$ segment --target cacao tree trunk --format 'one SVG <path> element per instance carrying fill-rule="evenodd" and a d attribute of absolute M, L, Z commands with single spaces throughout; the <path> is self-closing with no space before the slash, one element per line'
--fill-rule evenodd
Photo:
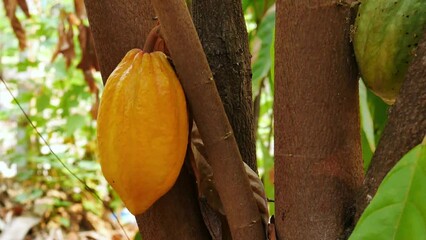
<path fill-rule="evenodd" d="M 276 63 L 274 116 L 275 136 L 275 177 L 276 231 L 278 239 L 337 239 L 342 237 L 346 228 L 350 228 L 353 223 L 355 196 L 362 184 L 363 172 L 361 154 L 357 70 L 350 42 L 350 9 L 339 5 L 333 0 L 318 1 L 304 0 L 277 0 L 276 38 L 275 49 Z"/>
<path fill-rule="evenodd" d="M 241 2 L 240 0 L 225 0 L 221 1 L 207 0 L 192 0 L 192 16 L 201 42 L 223 103 L 229 120 L 236 138 L 243 161 L 246 163 L 255 171 L 257 170 L 253 111 L 251 81 L 251 66 L 247 32 Z"/>
<path fill-rule="evenodd" d="M 128 51 L 133 48 L 143 48 L 146 36 L 152 28 L 156 25 L 155 14 L 149 1 L 145 0 L 141 1 L 134 1 L 136 0 L 126 1 L 113 0 L 108 2 L 89 0 L 85 0 L 85 4 L 87 11 L 91 29 L 94 38 L 97 56 L 100 64 L 101 72 L 104 84 L 110 74 Z"/>
<path fill-rule="evenodd" d="M 128 1 L 109 0 L 111 1 L 85 0 L 89 20 L 95 43 L 98 58 L 104 83 L 110 74 L 126 53 L 128 51 L 133 48 L 143 48 L 146 37 L 149 32 L 156 23 L 155 14 L 149 0 L 139 1 L 134 0 Z M 210 236 L 205 226 L 198 205 L 194 178 L 184 166 L 178 179 L 173 188 L 151 207 L 146 213 L 136 216 L 141 234 L 144 240 L 195 239 L 210 239 Z"/>

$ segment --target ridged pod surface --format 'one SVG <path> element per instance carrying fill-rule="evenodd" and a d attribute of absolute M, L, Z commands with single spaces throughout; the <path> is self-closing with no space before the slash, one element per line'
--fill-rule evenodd
<path fill-rule="evenodd" d="M 188 120 L 185 96 L 179 81 L 165 55 L 161 52 L 145 53 L 138 49 L 134 49 L 129 51 L 109 77 L 106 84 L 102 97 L 99 110 L 97 132 L 98 146 L 100 162 L 104 176 L 121 198 L 131 213 L 136 214 L 142 213 L 171 188 L 179 175 L 186 153 L 188 137 Z"/>
<path fill-rule="evenodd" d="M 359 9 L 355 24 L 354 43 L 355 53 L 362 77 L 367 86 L 377 95 L 383 99 L 387 104 L 393 104 L 402 84 L 414 51 L 426 26 L 426 0 L 362 0 Z"/>

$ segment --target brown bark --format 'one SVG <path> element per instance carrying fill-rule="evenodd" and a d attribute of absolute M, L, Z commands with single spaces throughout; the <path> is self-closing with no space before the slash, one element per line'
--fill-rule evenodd
<path fill-rule="evenodd" d="M 153 10 L 149 1 L 123 1 L 113 0 L 107 1 L 89 0 L 85 0 L 88 16 L 93 34 L 98 58 L 104 83 L 110 74 L 126 53 L 128 51 L 133 48 L 143 48 L 147 34 L 156 23 L 153 19 L 155 15 Z M 146 213 L 136 216 L 142 237 L 146 240 L 153 239 L 157 240 L 180 239 L 210 239 L 210 236 L 205 226 L 199 210 L 194 182 L 188 171 L 183 169 L 176 183 L 171 190 L 158 201 Z"/>
<path fill-rule="evenodd" d="M 193 20 L 209 63 L 211 69 L 221 98 L 230 123 L 235 135 L 243 161 L 247 163 L 253 170 L 257 170 L 256 160 L 255 135 L 253 121 L 250 54 L 248 44 L 248 39 L 242 7 L 241 0 L 226 0 L 220 1 L 206 0 L 192 0 L 192 11 Z"/>
<path fill-rule="evenodd" d="M 261 222 L 261 218 L 246 175 L 236 141 L 219 96 L 216 87 L 212 74 L 187 8 L 183 1 L 173 1 L 165 2 L 161 0 L 152 0 L 153 5 L 159 17 L 165 39 L 184 89 L 196 123 L 205 146 L 209 162 L 212 167 L 217 189 L 223 204 L 232 235 L 234 240 L 264 239 L 264 230 Z"/>
<path fill-rule="evenodd" d="M 360 216 L 377 190 L 380 184 L 386 175 L 403 156 L 412 148 L 421 143 L 426 134 L 426 30 L 422 39 L 416 50 L 415 56 L 409 67 L 408 71 L 398 97 L 394 105 L 390 110 L 388 121 L 373 157 L 365 179 L 364 190 L 360 196 L 357 208 L 357 215 Z"/>
<path fill-rule="evenodd" d="M 89 20 L 94 39 L 98 59 L 100 63 L 101 72 L 104 84 L 110 74 L 128 51 L 134 48 L 143 48 L 146 36 L 156 23 L 154 19 L 155 14 L 149 0 L 137 1 L 133 0 L 129 1 L 125 1 L 115 0 L 107 1 L 85 0 Z"/>
<path fill-rule="evenodd" d="M 353 208 L 356 194 L 361 186 L 363 174 L 361 154 L 357 72 L 349 39 L 350 31 L 350 9 L 340 6 L 334 0 L 320 1 L 305 0 L 291 1 L 278 0 L 277 5 L 276 40 L 275 47 L 276 65 L 274 114 L 275 118 L 275 176 L 276 230 L 278 239 L 338 239 L 352 223 L 354 212 Z"/>
<path fill-rule="evenodd" d="M 142 215 L 136 218 L 138 223 L 139 229 L 144 240 L 173 239 L 191 240 L 195 239 L 206 240 L 211 239 L 210 235 L 202 219 L 201 213 L 198 207 L 197 193 L 194 187 L 195 183 L 193 177 L 189 175 L 188 170 L 185 165 L 174 187 L 166 195 L 161 198 L 146 212 Z"/>

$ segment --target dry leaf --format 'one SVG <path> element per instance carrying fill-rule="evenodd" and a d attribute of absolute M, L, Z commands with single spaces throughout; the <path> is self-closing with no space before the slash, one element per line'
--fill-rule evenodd
<path fill-rule="evenodd" d="M 74 36 L 71 22 L 68 20 L 67 22 L 67 15 L 65 12 L 61 12 L 61 18 L 59 22 L 58 31 L 59 39 L 55 52 L 53 53 L 51 61 L 53 62 L 59 54 L 63 55 L 65 59 L 67 68 L 70 66 L 72 61 L 75 57 L 75 52 L 74 47 L 73 36 Z M 68 27 L 67 29 L 65 25 L 67 23 Z"/>
<path fill-rule="evenodd" d="M 266 227 L 268 223 L 269 219 L 269 215 L 268 206 L 267 202 L 266 195 L 263 184 L 257 174 L 246 164 L 244 164 L 247 175 L 249 179 L 250 185 L 254 195 L 259 211 L 261 215 L 264 226 Z"/>
<path fill-rule="evenodd" d="M 17 37 L 19 43 L 19 47 L 21 51 L 25 49 L 26 47 L 26 35 L 25 30 L 21 24 L 19 20 L 14 14 L 11 20 L 10 19 L 12 27 L 16 37 Z"/>
<path fill-rule="evenodd" d="M 222 222 L 220 217 L 218 213 L 213 209 L 210 206 L 205 200 L 199 200 L 200 209 L 201 211 L 204 222 L 212 238 L 212 240 L 222 240 Z"/>
<path fill-rule="evenodd" d="M 95 94 L 99 91 L 94 78 L 91 70 L 86 70 L 82 73 L 84 74 L 84 78 L 86 82 L 89 87 L 90 92 Z"/>
<path fill-rule="evenodd" d="M 200 199 L 205 199 L 212 209 L 219 212 L 224 215 L 225 215 L 224 209 L 218 193 L 216 189 L 213 177 L 213 171 L 208 163 L 206 159 L 207 155 L 205 151 L 204 145 L 199 134 L 198 129 L 194 121 L 191 136 L 191 147 L 193 160 L 193 164 L 194 172 L 196 177 L 199 196 Z"/>
<path fill-rule="evenodd" d="M 94 40 L 89 27 L 83 25 L 79 25 L 79 40 L 80 46 L 82 53 L 82 58 L 77 66 L 77 68 L 82 69 L 83 71 L 95 69 L 97 71 L 99 71 L 99 64 L 98 62 L 94 44 Z"/>
<path fill-rule="evenodd" d="M 26 0 L 17 0 L 17 2 L 20 7 L 23 11 L 27 18 L 30 18 L 31 16 L 29 12 L 29 10 Z"/>
<path fill-rule="evenodd" d="M 69 13 L 67 18 L 68 20 L 71 24 L 72 25 L 79 26 L 81 24 L 81 20 L 73 13 Z"/>
<path fill-rule="evenodd" d="M 96 120 L 98 115 L 99 104 L 100 104 L 99 98 L 99 94 L 97 92 L 96 97 L 95 103 L 93 103 L 90 111 L 92 118 L 92 119 Z"/>
<path fill-rule="evenodd" d="M 277 240 L 276 233 L 275 224 L 275 220 L 273 215 L 271 218 L 271 222 L 272 223 L 268 224 L 268 239 L 271 240 Z"/>
<path fill-rule="evenodd" d="M 29 230 L 41 222 L 41 218 L 34 216 L 21 216 L 19 217 L 13 218 L 12 222 L 6 226 L 5 226 L 0 237 L 2 239 L 24 240 L 26 235 Z"/>
<path fill-rule="evenodd" d="M 16 37 L 17 37 L 19 44 L 19 46 L 20 50 L 24 50 L 26 47 L 26 35 L 25 30 L 22 25 L 18 18 L 17 18 L 15 13 L 18 3 L 16 0 L 3 0 L 4 5 L 7 17 L 8 17 L 11 23 L 12 28 Z"/>
<path fill-rule="evenodd" d="M 3 0 L 5 11 L 6 12 L 6 16 L 10 19 L 15 15 L 16 8 L 18 4 L 17 0 Z"/>
<path fill-rule="evenodd" d="M 80 46 L 82 53 L 82 57 L 77 67 L 83 71 L 84 78 L 89 88 L 90 92 L 94 94 L 96 99 L 91 108 L 90 112 L 93 119 L 97 119 L 98 110 L 99 106 L 99 90 L 96 84 L 95 80 L 93 76 L 92 70 L 99 70 L 99 66 L 94 46 L 94 41 L 89 27 L 82 24 L 78 26 L 79 31 L 79 35 L 78 37 Z"/>
<path fill-rule="evenodd" d="M 191 149 L 192 153 L 191 160 L 191 164 L 193 167 L 197 182 L 199 196 L 202 200 L 204 198 L 211 208 L 224 215 L 223 206 L 213 180 L 213 172 L 207 160 L 207 154 L 202 140 L 195 122 L 194 121 L 191 133 Z M 267 229 L 269 218 L 268 206 L 263 184 L 258 176 L 248 165 L 244 163 L 245 171 L 248 177 L 252 191 L 262 218 L 263 224 Z M 207 220 L 211 221 L 211 217 Z M 206 223 L 207 225 L 206 219 L 204 219 Z"/>
<path fill-rule="evenodd" d="M 85 19 L 87 16 L 85 7 L 84 2 L 84 0 L 74 0 L 74 4 L 75 10 L 76 15 L 81 19 Z"/>

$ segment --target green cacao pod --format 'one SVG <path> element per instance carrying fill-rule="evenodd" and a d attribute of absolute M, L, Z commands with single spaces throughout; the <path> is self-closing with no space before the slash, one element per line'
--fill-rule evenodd
<path fill-rule="evenodd" d="M 426 26 L 426 0 L 362 0 L 359 9 L 355 24 L 354 43 L 355 54 L 362 77 L 367 87 L 389 104 L 393 104 L 399 91 L 416 47 Z"/>

